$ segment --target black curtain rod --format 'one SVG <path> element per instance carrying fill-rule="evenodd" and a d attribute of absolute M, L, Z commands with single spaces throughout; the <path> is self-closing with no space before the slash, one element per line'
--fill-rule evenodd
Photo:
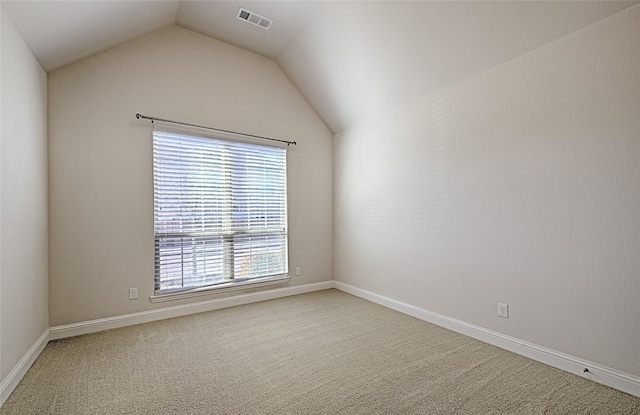
<path fill-rule="evenodd" d="M 135 114 L 137 119 L 146 119 L 151 120 L 153 124 L 155 121 L 159 121 L 169 123 L 186 126 L 193 127 L 226 133 L 234 134 L 243 136 L 285 143 L 288 145 L 297 145 L 296 141 L 289 141 L 277 139 L 255 135 L 219 129 L 192 124 L 175 121 L 153 117 L 146 116 L 139 113 Z"/>

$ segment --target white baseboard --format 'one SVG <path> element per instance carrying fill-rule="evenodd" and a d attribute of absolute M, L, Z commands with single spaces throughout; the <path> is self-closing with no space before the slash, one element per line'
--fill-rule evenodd
<path fill-rule="evenodd" d="M 43 333 L 4 380 L 0 384 L 0 407 L 4 403 L 50 340 L 58 339 L 170 318 L 214 310 L 239 305 L 262 301 L 310 292 L 334 288 L 395 310 L 524 356 L 636 396 L 640 397 L 640 378 L 626 373 L 524 341 L 436 313 L 387 297 L 337 281 L 326 281 L 316 283 L 245 294 L 136 313 L 52 327 Z M 583 374 L 585 367 L 589 371 Z"/>
<path fill-rule="evenodd" d="M 0 384 L 0 408 L 12 392 L 43 350 L 49 341 L 49 328 L 42 333 L 42 334 L 29 349 L 14 368 Z"/>
<path fill-rule="evenodd" d="M 333 281 L 333 286 L 339 290 L 434 324 L 513 352 L 526 357 L 625 392 L 640 397 L 640 378 L 626 373 L 534 344 L 490 330 L 436 313 L 384 296 L 337 281 Z M 582 372 L 587 368 L 589 372 Z"/>
<path fill-rule="evenodd" d="M 333 280 L 324 282 L 301 285 L 244 294 L 181 305 L 134 313 L 63 325 L 55 326 L 50 328 L 50 338 L 53 340 L 96 332 L 138 324 L 204 312 L 238 305 L 251 303 L 316 291 L 333 288 Z"/>

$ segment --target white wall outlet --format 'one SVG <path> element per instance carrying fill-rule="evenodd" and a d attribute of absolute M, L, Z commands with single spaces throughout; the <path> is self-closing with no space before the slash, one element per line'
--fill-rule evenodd
<path fill-rule="evenodd" d="M 295 270 L 295 274 L 296 276 L 300 276 L 301 274 L 301 267 L 296 267 Z"/>
<path fill-rule="evenodd" d="M 498 303 L 498 316 L 506 318 L 508 318 L 508 304 L 502 303 Z"/>
<path fill-rule="evenodd" d="M 130 300 L 137 299 L 138 297 L 138 289 L 137 287 L 135 288 L 129 288 L 129 298 Z"/>

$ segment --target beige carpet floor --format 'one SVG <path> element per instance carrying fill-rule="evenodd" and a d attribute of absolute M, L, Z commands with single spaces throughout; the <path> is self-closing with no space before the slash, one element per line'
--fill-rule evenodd
<path fill-rule="evenodd" d="M 640 414 L 640 399 L 335 290 L 328 290 L 49 342 L 43 352 L 0 410 L 1 414 L 429 414 Z"/>

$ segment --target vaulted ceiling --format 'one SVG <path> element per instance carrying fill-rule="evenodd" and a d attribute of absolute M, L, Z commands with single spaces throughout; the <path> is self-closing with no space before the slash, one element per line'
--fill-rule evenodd
<path fill-rule="evenodd" d="M 275 59 L 334 133 L 347 129 L 368 118 L 424 95 L 440 90 L 574 32 L 638 3 L 638 1 L 467 1 L 358 1 L 177 1 L 3 1 L 2 5 L 43 67 L 48 72 L 101 52 L 166 26 L 174 24 Z M 239 6 L 273 20 L 271 27 L 267 30 L 237 19 Z"/>

